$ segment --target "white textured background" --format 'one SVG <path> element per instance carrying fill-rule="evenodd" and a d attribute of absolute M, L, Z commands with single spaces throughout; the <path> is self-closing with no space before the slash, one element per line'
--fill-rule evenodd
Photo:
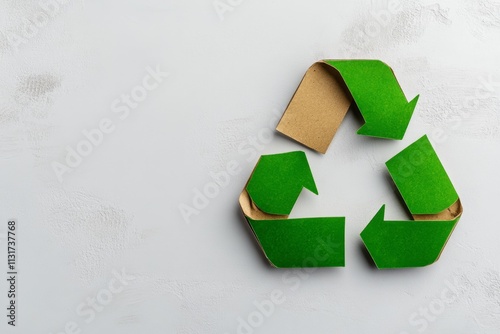
<path fill-rule="evenodd" d="M 499 205 L 500 135 L 500 2 L 491 0 L 403 1 L 389 14 L 387 1 L 331 1 L 147 0 L 95 1 L 69 0 L 44 19 L 39 1 L 0 1 L 0 234 L 5 234 L 7 219 L 18 219 L 19 265 L 18 327 L 6 325 L 5 239 L 0 239 L 1 333 L 390 333 L 500 333 L 500 224 L 496 209 Z M 254 137 L 273 128 L 309 65 L 322 58 L 379 58 L 392 66 L 408 98 L 421 96 L 404 141 L 390 142 L 355 136 L 361 120 L 350 112 L 325 156 L 320 156 L 281 136 L 274 135 L 270 143 L 257 142 L 256 155 L 306 149 L 321 195 L 302 194 L 292 216 L 346 216 L 346 267 L 319 270 L 309 274 L 269 267 L 238 209 L 237 198 L 257 160 L 248 150 Z M 384 202 L 389 219 L 407 218 L 383 163 L 423 134 L 428 134 L 463 201 L 464 214 L 438 263 L 415 270 L 377 271 L 366 258 L 358 235 Z M 52 166 L 54 162 L 64 163 L 68 148 L 74 148 L 85 139 L 81 131 L 97 127 L 103 118 L 109 118 L 116 128 L 59 183 Z M 220 172 L 234 159 L 242 170 L 187 224 L 178 207 L 192 204 L 196 189 L 202 190 L 211 180 L 210 173 Z M 112 109 L 113 101 L 141 85 L 149 66 L 171 74 L 122 120 Z M 91 318 L 77 313 L 92 298 L 105 296 L 114 271 L 123 271 L 135 277 Z M 281 290 L 286 300 L 254 328 L 239 328 L 241 322 L 257 316 L 255 302 L 269 300 L 272 290 Z M 214 4 L 229 9 L 219 16 Z"/>

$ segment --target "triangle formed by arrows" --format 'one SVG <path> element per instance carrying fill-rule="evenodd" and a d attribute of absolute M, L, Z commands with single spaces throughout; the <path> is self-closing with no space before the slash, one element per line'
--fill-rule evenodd
<path fill-rule="evenodd" d="M 356 104 L 366 123 L 358 130 L 358 134 L 393 139 L 402 139 L 407 128 L 419 96 L 408 102 L 390 67 L 378 60 L 325 60 L 313 64 L 306 73 L 277 126 L 278 131 L 319 152 L 325 153 L 351 104 Z M 332 267 L 345 265 L 345 217 L 332 217 L 287 219 L 303 188 L 318 193 L 305 153 L 298 151 L 280 154 L 262 156 L 258 162 L 239 198 L 240 206 L 251 229 L 269 261 L 276 267 Z M 378 269 L 427 266 L 437 261 L 462 214 L 463 209 L 457 193 L 428 138 L 424 135 L 388 161 L 386 165 L 393 180 L 413 217 L 414 221 L 385 221 L 385 204 L 360 234 Z"/>

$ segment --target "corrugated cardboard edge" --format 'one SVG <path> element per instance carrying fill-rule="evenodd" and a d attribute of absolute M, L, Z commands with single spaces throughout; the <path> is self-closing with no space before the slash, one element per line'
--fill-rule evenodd
<path fill-rule="evenodd" d="M 246 183 L 239 197 L 239 204 L 244 217 L 262 252 L 268 261 L 273 267 L 278 268 L 269 258 L 259 239 L 251 225 L 249 219 L 256 220 L 269 220 L 288 219 L 289 215 L 275 215 L 266 213 L 259 209 L 255 202 L 251 198 L 247 190 L 248 183 L 252 177 L 255 170 L 260 160 L 260 158 Z"/>
<path fill-rule="evenodd" d="M 463 209 L 461 202 L 459 197 L 451 206 L 441 212 L 437 214 L 426 214 L 412 215 L 415 221 L 436 221 L 437 225 L 441 221 L 456 221 L 446 240 L 440 252 L 433 263 L 437 262 L 441 256 L 462 215 Z"/>
<path fill-rule="evenodd" d="M 268 220 L 287 219 L 289 216 L 275 215 L 268 214 L 260 210 L 250 197 L 247 191 L 245 186 L 239 197 L 239 203 L 244 217 L 262 252 L 270 264 L 275 268 L 280 268 L 275 265 L 268 256 L 260 241 L 248 219 L 257 220 Z"/>
<path fill-rule="evenodd" d="M 461 217 L 463 212 L 463 208 L 459 197 L 451 206 L 444 210 L 436 214 L 412 214 L 415 221 L 451 221 Z"/>
<path fill-rule="evenodd" d="M 259 209 L 252 199 L 251 199 L 249 194 L 245 187 L 241 193 L 239 197 L 239 203 L 242 211 L 245 216 L 253 220 L 269 220 L 284 219 L 288 219 L 288 215 L 275 215 L 266 213 Z"/>
<path fill-rule="evenodd" d="M 353 101 L 353 99 L 344 81 L 337 70 L 323 61 L 313 63 L 306 72 L 302 80 L 289 103 L 283 115 L 276 128 L 277 131 L 306 146 L 316 151 L 325 154 L 338 128 L 343 120 Z"/>

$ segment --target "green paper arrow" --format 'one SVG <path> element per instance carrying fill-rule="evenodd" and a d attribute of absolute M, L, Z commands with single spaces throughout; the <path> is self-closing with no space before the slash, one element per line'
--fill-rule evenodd
<path fill-rule="evenodd" d="M 410 102 L 408 102 L 391 68 L 386 64 L 378 60 L 324 60 L 324 62 L 337 70 L 340 73 L 366 123 L 358 130 L 357 134 L 399 140 L 403 138 L 418 100 L 418 95 Z"/>
<path fill-rule="evenodd" d="M 384 220 L 385 205 L 383 206 L 360 235 L 362 239 L 375 263 L 379 269 L 394 268 L 417 267 L 425 266 L 433 263 L 437 260 L 454 228 L 460 218 L 450 221 L 388 221 Z"/>
<path fill-rule="evenodd" d="M 305 153 L 301 151 L 297 151 L 288 153 L 262 156 L 250 179 L 246 188 L 251 198 L 260 210 L 270 214 L 281 215 L 289 215 L 292 209 L 303 188 L 305 188 L 318 195 L 318 193 Z"/>
<path fill-rule="evenodd" d="M 240 196 L 240 205 L 251 228 L 266 256 L 273 265 L 278 268 L 305 267 L 327 267 L 344 266 L 345 261 L 344 246 L 344 235 L 345 217 L 331 217 L 286 219 L 304 187 L 316 194 L 318 193 L 305 153 L 298 151 L 287 153 L 261 156 L 248 182 L 243 194 L 247 193 L 251 203 L 247 205 Z M 254 212 L 256 217 L 251 217 Z"/>
<path fill-rule="evenodd" d="M 384 221 L 385 206 L 383 206 L 362 232 L 361 237 L 378 268 L 392 268 L 419 267 L 429 265 L 437 261 L 462 213 L 462 208 L 457 194 L 437 155 L 427 137 L 423 136 L 392 158 L 386 163 L 388 170 L 410 211 L 418 221 Z M 446 220 L 438 219 L 442 217 L 448 218 Z"/>
<path fill-rule="evenodd" d="M 283 134 L 320 153 L 325 153 L 350 107 L 357 106 L 366 123 L 356 133 L 363 135 L 399 140 L 403 138 L 418 100 L 419 95 L 408 102 L 391 68 L 381 61 L 377 60 L 322 60 L 311 65 L 307 71 L 290 101 L 276 129 Z"/>

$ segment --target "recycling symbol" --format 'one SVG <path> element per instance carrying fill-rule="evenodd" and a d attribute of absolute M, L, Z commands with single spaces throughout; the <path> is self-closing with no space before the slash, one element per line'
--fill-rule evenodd
<path fill-rule="evenodd" d="M 311 149 L 325 154 L 339 126 L 351 106 L 356 106 L 366 123 L 356 132 L 361 135 L 399 140 L 403 138 L 418 100 L 418 96 L 408 102 L 391 68 L 380 60 L 324 60 L 315 63 L 307 70 L 276 128 L 281 133 Z M 306 154 L 302 151 L 285 153 L 261 156 L 239 198 L 239 203 L 246 219 L 265 255 L 272 265 L 279 268 L 308 267 L 345 267 L 345 217 L 288 218 L 303 188 L 319 195 Z M 459 197 L 427 136 L 418 139 L 386 162 L 386 168 L 413 218 L 409 221 L 388 221 L 384 219 L 385 205 L 382 206 L 360 234 L 362 240 L 378 269 L 417 267 L 427 266 L 437 261 L 462 214 L 463 210 Z"/>

